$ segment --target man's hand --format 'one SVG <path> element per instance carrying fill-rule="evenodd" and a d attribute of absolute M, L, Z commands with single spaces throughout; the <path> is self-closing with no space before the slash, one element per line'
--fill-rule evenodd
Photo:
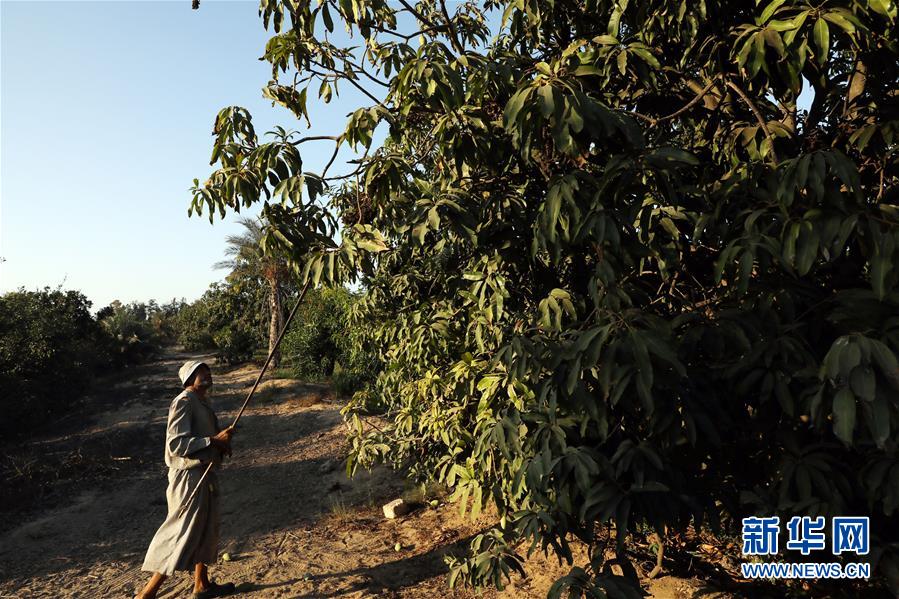
<path fill-rule="evenodd" d="M 231 447 L 231 439 L 236 429 L 229 427 L 219 432 L 218 434 L 210 438 L 213 446 L 223 455 L 231 456 L 232 452 Z"/>

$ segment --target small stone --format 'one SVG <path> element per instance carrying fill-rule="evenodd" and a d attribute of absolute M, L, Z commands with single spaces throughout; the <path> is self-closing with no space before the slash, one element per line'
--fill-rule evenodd
<path fill-rule="evenodd" d="M 383 506 L 383 513 L 387 519 L 394 519 L 399 516 L 407 514 L 410 510 L 410 506 L 401 497 L 388 503 Z"/>
<path fill-rule="evenodd" d="M 396 552 L 400 552 L 402 548 L 402 547 L 401 543 L 397 542 L 394 546 L 395 553 Z"/>
<path fill-rule="evenodd" d="M 222 561 L 224 562 L 228 562 L 232 560 L 230 553 L 226 553 L 228 552 L 222 554 Z"/>
<path fill-rule="evenodd" d="M 429 504 L 431 507 L 436 507 L 439 505 L 439 501 L 436 499 L 434 499 L 430 501 Z"/>

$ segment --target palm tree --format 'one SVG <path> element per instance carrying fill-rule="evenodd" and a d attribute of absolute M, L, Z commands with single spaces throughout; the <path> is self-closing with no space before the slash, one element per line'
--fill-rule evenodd
<path fill-rule="evenodd" d="M 283 324 L 282 300 L 289 274 L 289 270 L 286 261 L 281 257 L 265 254 L 262 250 L 260 243 L 264 234 L 266 223 L 260 218 L 241 217 L 238 221 L 247 230 L 239 235 L 229 235 L 226 240 L 225 254 L 229 259 L 216 263 L 213 268 L 227 268 L 231 271 L 225 279 L 233 285 L 248 279 L 264 282 L 268 288 L 268 304 L 270 316 L 269 333 L 269 353 L 273 350 Z M 280 350 L 272 356 L 272 367 L 278 367 L 280 360 Z"/>

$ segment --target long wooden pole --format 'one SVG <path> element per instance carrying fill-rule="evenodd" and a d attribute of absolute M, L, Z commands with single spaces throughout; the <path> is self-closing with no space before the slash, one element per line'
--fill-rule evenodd
<path fill-rule="evenodd" d="M 234 428 L 245 410 L 250 400 L 254 394 L 264 374 L 279 346 L 290 323 L 303 300 L 309 287 L 311 281 L 311 277 L 305 284 L 299 298 L 287 318 L 274 345 L 271 349 L 267 358 L 252 388 L 248 394 L 232 424 L 229 428 Z M 201 478 L 187 499 L 182 505 L 179 511 L 179 517 L 184 514 L 187 507 L 191 502 L 208 475 L 214 463 L 214 459 L 207 466 Z"/>

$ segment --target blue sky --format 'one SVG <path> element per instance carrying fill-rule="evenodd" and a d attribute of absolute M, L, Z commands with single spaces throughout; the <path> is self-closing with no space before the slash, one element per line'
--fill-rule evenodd
<path fill-rule="evenodd" d="M 328 105 L 310 102 L 311 129 L 262 97 L 261 89 L 271 77 L 270 63 L 258 60 L 270 35 L 263 29 L 256 0 L 235 2 L 204 0 L 199 11 L 192 11 L 189 0 L 137 2 L 0 2 L 0 257 L 0 292 L 58 286 L 81 290 L 93 303 L 94 312 L 116 298 L 124 302 L 199 297 L 212 281 L 221 280 L 226 273 L 211 266 L 223 258 L 224 237 L 242 230 L 233 214 L 211 226 L 206 217 L 187 216 L 193 177 L 203 181 L 212 171 L 209 163 L 214 115 L 223 107 L 236 104 L 250 109 L 258 135 L 278 124 L 313 135 L 341 133 L 348 112 L 368 102 L 356 90 L 346 89 Z M 320 172 L 333 150 L 332 142 L 312 142 L 301 145 L 305 170 Z M 344 149 L 329 174 L 349 171 L 349 166 L 337 168 L 354 154 Z"/>

